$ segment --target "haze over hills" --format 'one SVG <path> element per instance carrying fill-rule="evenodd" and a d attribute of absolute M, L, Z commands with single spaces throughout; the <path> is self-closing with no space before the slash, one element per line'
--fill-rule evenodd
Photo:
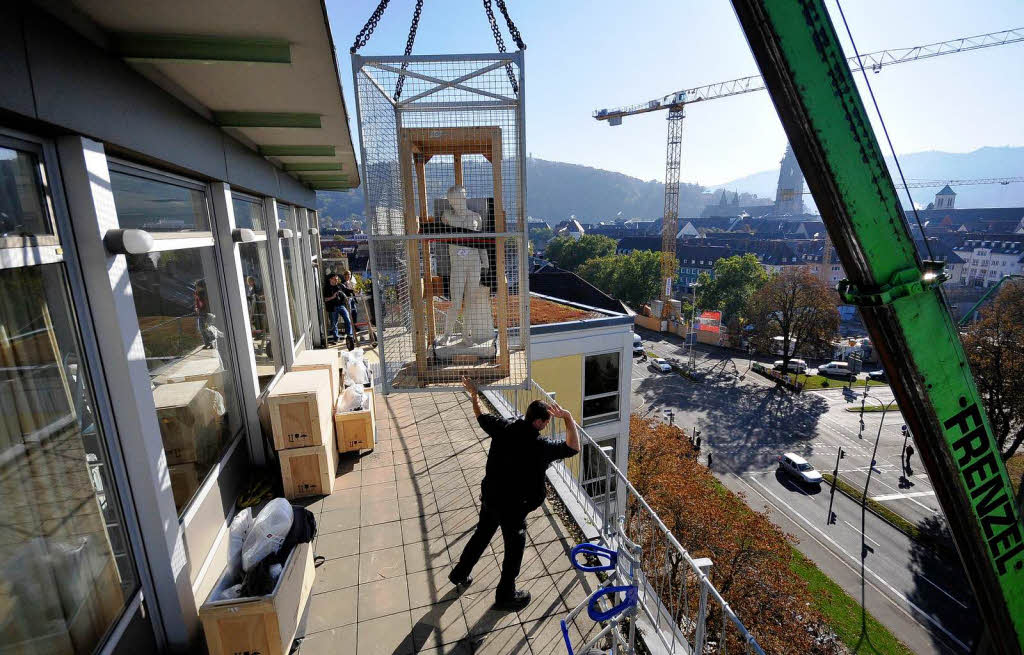
<path fill-rule="evenodd" d="M 940 180 L 989 178 L 994 177 L 1024 177 L 1024 147 L 984 147 L 968 153 L 951 153 L 939 151 L 927 151 L 900 155 L 900 163 L 907 180 L 917 179 Z M 1006 185 L 982 185 L 953 187 L 957 194 L 956 207 L 977 207 L 1024 206 L 1024 183 Z M 709 188 L 744 191 L 774 198 L 778 175 L 778 169 L 760 172 Z M 940 187 L 911 189 L 912 196 L 918 205 L 926 207 Z M 886 158 L 887 163 L 895 175 L 896 171 L 891 158 Z M 809 194 L 804 202 L 812 206 Z"/>
<path fill-rule="evenodd" d="M 527 162 L 528 214 L 554 224 L 573 215 L 584 224 L 621 217 L 660 218 L 663 212 L 664 184 L 657 181 L 645 181 L 616 172 L 567 163 L 530 158 Z M 985 147 L 969 153 L 952 153 L 933 151 L 906 154 L 900 158 L 907 179 L 963 179 L 1024 176 L 1024 147 Z M 1024 184 L 955 187 L 958 207 L 1024 206 Z M 717 191 L 726 190 L 741 192 L 740 205 L 769 204 L 775 195 L 778 169 L 758 173 L 708 188 Z M 363 192 L 358 190 L 342 193 L 318 193 L 318 205 L 322 216 L 340 219 L 363 216 Z M 680 215 L 684 217 L 699 215 L 707 199 L 702 186 L 683 182 L 680 186 Z M 912 189 L 914 200 L 922 207 L 928 204 L 939 189 Z M 808 208 L 813 211 L 813 204 L 809 195 L 804 198 Z M 716 203 L 720 194 L 711 197 Z"/>

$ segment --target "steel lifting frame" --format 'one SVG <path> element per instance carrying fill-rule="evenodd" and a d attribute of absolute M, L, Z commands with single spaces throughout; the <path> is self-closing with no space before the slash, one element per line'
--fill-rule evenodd
<path fill-rule="evenodd" d="M 802 170 L 849 279 L 839 287 L 844 300 L 858 305 L 934 486 L 974 592 L 985 625 L 978 652 L 1019 653 L 1024 649 L 1024 528 L 1009 479 L 959 339 L 958 331 L 938 286 L 943 279 L 942 263 L 922 261 L 918 256 L 892 180 L 823 0 L 733 0 L 733 5 Z"/>

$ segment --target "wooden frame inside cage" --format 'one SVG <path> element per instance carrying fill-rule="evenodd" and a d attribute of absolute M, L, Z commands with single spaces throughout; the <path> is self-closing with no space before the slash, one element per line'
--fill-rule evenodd
<path fill-rule="evenodd" d="M 440 220 L 429 213 L 425 168 L 428 161 L 436 155 L 451 155 L 454 160 L 454 184 L 461 186 L 463 182 L 462 158 L 466 155 L 482 155 L 492 165 L 494 232 L 505 233 L 506 225 L 502 196 L 502 147 L 501 128 L 494 126 L 485 127 L 405 128 L 400 130 L 400 155 L 406 235 L 423 235 L 425 226 Z M 436 290 L 430 262 L 430 238 L 407 241 L 411 303 L 413 308 L 412 334 L 414 346 L 416 376 L 420 385 L 436 382 L 450 382 L 463 375 L 476 379 L 499 379 L 510 375 L 510 359 L 508 325 L 509 294 L 505 268 L 505 237 L 495 237 L 495 262 L 496 311 L 498 346 L 494 361 L 478 362 L 476 357 L 455 358 L 452 365 L 442 365 L 432 361 L 429 345 L 434 343 L 436 336 L 434 301 Z M 436 242 L 451 239 L 440 235 Z M 418 194 L 419 208 L 415 207 Z"/>

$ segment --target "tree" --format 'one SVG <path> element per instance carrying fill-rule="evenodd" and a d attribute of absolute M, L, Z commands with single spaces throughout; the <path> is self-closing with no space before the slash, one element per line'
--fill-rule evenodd
<path fill-rule="evenodd" d="M 702 272 L 698 278 L 697 299 L 696 306 L 702 309 L 713 309 L 722 311 L 724 321 L 735 330 L 743 321 L 748 302 L 752 294 L 767 282 L 769 275 L 754 255 L 749 253 L 716 260 L 713 266 L 714 277 Z"/>
<path fill-rule="evenodd" d="M 815 640 L 830 632 L 819 612 L 812 607 L 812 599 L 806 583 L 790 568 L 793 540 L 764 515 L 749 508 L 741 495 L 726 490 L 698 460 L 686 434 L 680 428 L 635 416 L 630 418 L 630 442 L 628 478 L 680 544 L 694 557 L 712 558 L 711 581 L 758 641 L 766 653 L 833 653 L 839 649 L 828 639 Z M 665 607 L 676 607 L 685 583 L 690 599 L 700 595 L 694 576 L 686 574 L 688 567 L 674 549 L 666 548 L 662 539 L 652 536 L 649 523 L 636 501 L 627 503 L 627 535 L 643 544 L 643 567 L 653 588 L 659 590 Z M 721 611 L 716 603 L 709 603 L 707 626 L 721 626 Z M 734 630 L 725 637 L 730 641 L 719 650 L 743 651 Z"/>
<path fill-rule="evenodd" d="M 839 319 L 837 300 L 833 291 L 817 277 L 805 268 L 789 268 L 774 276 L 752 295 L 748 304 L 747 314 L 754 329 L 753 340 L 760 350 L 770 352 L 774 350 L 774 337 L 782 336 L 782 348 L 783 370 L 787 369 L 789 361 L 795 354 L 822 350 L 829 344 L 838 331 Z"/>
<path fill-rule="evenodd" d="M 579 275 L 599 289 L 620 300 L 634 307 L 639 307 L 653 298 L 657 298 L 661 291 L 661 252 L 649 251 L 634 251 L 628 254 L 612 255 L 587 260 L 576 270 Z M 678 270 L 676 259 L 672 257 L 672 271 Z"/>
<path fill-rule="evenodd" d="M 554 235 L 553 231 L 549 228 L 533 228 L 529 230 L 529 241 L 530 243 L 536 251 L 544 251 L 546 247 Z"/>
<path fill-rule="evenodd" d="M 1010 459 L 1024 441 L 1024 282 L 1005 283 L 990 305 L 981 310 L 981 318 L 970 326 L 963 340 L 963 345 L 986 409 L 989 421 L 1004 459 Z"/>
<path fill-rule="evenodd" d="M 579 266 L 588 260 L 615 254 L 616 246 L 615 240 L 603 235 L 584 235 L 578 240 L 565 236 L 558 236 L 552 239 L 546 246 L 545 253 L 546 258 L 561 268 L 575 272 Z"/>

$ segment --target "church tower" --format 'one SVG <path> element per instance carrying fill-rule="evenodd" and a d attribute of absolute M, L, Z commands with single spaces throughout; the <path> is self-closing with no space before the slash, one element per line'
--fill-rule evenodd
<path fill-rule="evenodd" d="M 956 193 L 951 189 L 949 185 L 947 185 L 936 194 L 933 207 L 935 209 L 953 209 L 955 206 L 955 201 Z"/>
<path fill-rule="evenodd" d="M 774 209 L 774 215 L 801 214 L 805 212 L 802 198 L 804 182 L 804 178 L 791 147 L 787 143 L 787 148 L 781 163 Z"/>

